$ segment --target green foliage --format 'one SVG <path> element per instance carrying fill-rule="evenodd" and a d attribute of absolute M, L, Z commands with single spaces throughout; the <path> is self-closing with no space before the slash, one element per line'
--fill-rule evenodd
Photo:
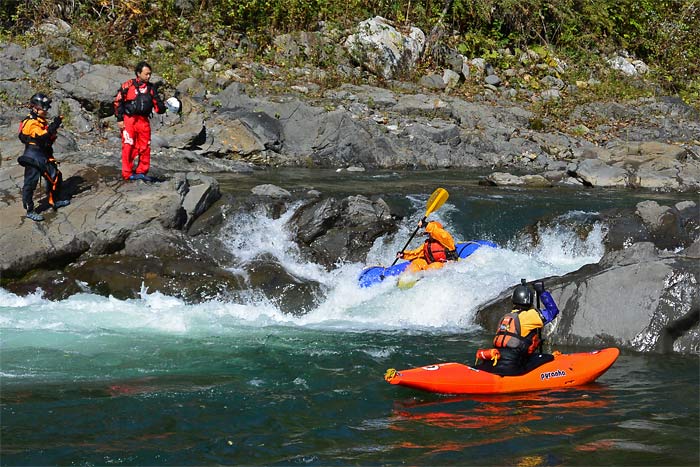
<path fill-rule="evenodd" d="M 696 0 L 453 0 L 447 14 L 443 16 L 444 0 L 245 0 L 202 0 L 183 10 L 175 0 L 4 0 L 0 4 L 0 39 L 11 35 L 14 41 L 44 19 L 55 17 L 63 19 L 74 27 L 73 39 L 85 48 L 95 59 L 131 65 L 134 60 L 132 50 L 138 47 L 145 48 L 153 39 L 167 39 L 177 46 L 177 54 L 163 53 L 163 60 L 172 59 L 171 68 L 179 68 L 185 56 L 196 63 L 210 57 L 219 59 L 235 37 L 247 37 L 256 47 L 251 50 L 263 59 L 274 35 L 299 30 L 316 30 L 320 21 L 343 28 L 352 26 L 361 20 L 377 15 L 396 21 L 398 25 L 416 25 L 427 33 L 438 23 L 447 31 L 457 31 L 448 41 L 465 56 L 487 58 L 496 66 L 511 66 L 497 50 L 505 48 L 525 50 L 540 47 L 571 63 L 594 64 L 604 57 L 622 49 L 651 65 L 658 72 L 652 77 L 668 91 L 675 92 L 696 103 L 700 98 L 700 42 L 696 39 L 700 24 L 700 2 Z M 52 54 L 59 62 L 68 59 L 55 50 Z"/>

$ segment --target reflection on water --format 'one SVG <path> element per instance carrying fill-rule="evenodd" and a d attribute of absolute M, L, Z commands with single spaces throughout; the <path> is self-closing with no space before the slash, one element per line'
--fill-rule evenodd
<path fill-rule="evenodd" d="M 452 397 L 430 402 L 423 402 L 412 400 L 396 402 L 393 414 L 394 425 L 390 428 L 405 431 L 418 428 L 414 424 L 424 424 L 440 428 L 478 430 L 488 438 L 490 434 L 513 427 L 513 423 L 517 421 L 519 430 L 532 434 L 552 434 L 551 427 L 542 428 L 537 431 L 527 428 L 530 422 L 545 419 L 553 416 L 562 417 L 568 414 L 578 414 L 585 410 L 588 415 L 594 414 L 593 410 L 603 410 L 610 405 L 610 400 L 613 396 L 602 386 L 594 384 L 580 387 L 574 391 L 545 391 L 519 394 L 499 395 L 476 395 Z M 574 433 L 589 428 L 584 424 L 577 423 L 576 427 L 560 427 L 557 433 Z"/>
<path fill-rule="evenodd" d="M 669 358 L 665 369 L 658 365 L 663 358 L 622 356 L 622 365 L 612 367 L 601 382 L 570 389 L 517 394 L 448 397 L 420 396 L 394 402 L 390 428 L 401 435 L 401 440 L 393 445 L 392 449 L 412 452 L 417 464 L 438 464 L 446 462 L 460 452 L 467 465 L 516 465 L 521 466 L 589 465 L 696 465 L 700 455 L 698 451 L 698 389 L 697 358 Z M 686 398 L 692 393 L 692 401 Z"/>

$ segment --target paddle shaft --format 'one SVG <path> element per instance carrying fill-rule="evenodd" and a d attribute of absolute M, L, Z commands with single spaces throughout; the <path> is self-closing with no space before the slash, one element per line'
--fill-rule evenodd
<path fill-rule="evenodd" d="M 543 348 L 542 329 L 543 328 L 539 328 L 538 330 L 539 344 L 537 349 L 536 349 L 538 353 L 542 353 Z M 540 294 L 536 293 L 537 306 L 538 312 L 540 311 L 541 307 Z"/>
<path fill-rule="evenodd" d="M 428 199 L 425 214 L 418 226 L 404 246 L 401 251 L 403 253 L 417 233 L 421 226 L 424 227 L 428 216 L 433 212 L 440 208 L 448 198 L 449 194 L 444 188 L 437 188 Z M 399 259 L 397 256 L 392 263 L 391 267 L 395 265 Z"/>
<path fill-rule="evenodd" d="M 401 250 L 401 252 L 405 251 L 408 246 L 415 236 L 420 229 L 423 224 L 426 221 L 427 217 L 426 215 L 425 217 L 423 217 L 420 223 L 419 227 L 416 228 L 409 239 Z M 395 265 L 399 258 L 397 258 L 399 257 L 395 258 L 391 266 Z"/>

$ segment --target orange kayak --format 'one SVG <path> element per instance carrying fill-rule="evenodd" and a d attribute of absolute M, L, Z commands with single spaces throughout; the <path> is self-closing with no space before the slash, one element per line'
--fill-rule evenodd
<path fill-rule="evenodd" d="M 555 352 L 553 360 L 544 364 L 525 374 L 517 376 L 500 376 L 459 363 L 443 363 L 399 371 L 392 369 L 386 371 L 385 380 L 390 383 L 431 392 L 447 394 L 492 394 L 533 391 L 581 385 L 594 381 L 612 366 L 619 354 L 619 348 L 607 348 L 591 352 L 566 354 Z"/>

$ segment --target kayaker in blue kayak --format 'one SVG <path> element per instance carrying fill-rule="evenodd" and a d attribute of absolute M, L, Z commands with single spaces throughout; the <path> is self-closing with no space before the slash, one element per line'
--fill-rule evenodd
<path fill-rule="evenodd" d="M 477 368 L 501 375 L 517 375 L 525 373 L 531 369 L 552 359 L 552 355 L 537 353 L 542 341 L 540 334 L 544 325 L 552 321 L 560 312 L 550 293 L 545 290 L 543 281 L 536 281 L 533 285 L 537 295 L 538 307 L 541 302 L 545 307 L 541 310 L 533 306 L 533 291 L 527 287 L 525 279 L 522 279 L 521 284 L 515 288 L 512 296 L 513 310 L 501 318 L 493 343 L 495 348 L 477 351 L 477 357 L 486 360 Z"/>
<path fill-rule="evenodd" d="M 401 251 L 397 253 L 397 258 L 412 261 L 406 271 L 413 273 L 423 270 L 441 268 L 445 262 L 458 259 L 456 251 L 455 243 L 452 236 L 445 230 L 440 222 L 434 221 L 425 223 L 421 220 L 418 227 L 425 227 L 425 233 L 428 237 L 422 246 L 412 250 Z"/>

